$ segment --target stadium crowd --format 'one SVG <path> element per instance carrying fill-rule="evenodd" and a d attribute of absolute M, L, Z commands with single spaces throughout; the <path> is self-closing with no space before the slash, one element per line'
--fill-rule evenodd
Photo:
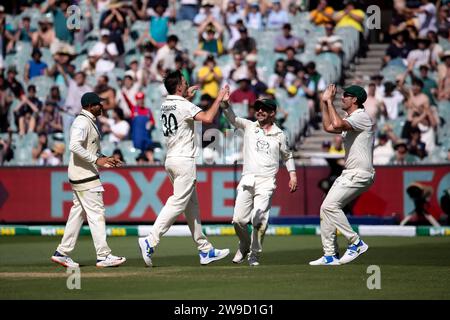
<path fill-rule="evenodd" d="M 162 83 L 167 70 L 180 70 L 191 85 L 198 84 L 200 88 L 195 102 L 205 110 L 209 107 L 225 82 L 232 88 L 231 100 L 238 115 L 254 120 L 253 102 L 260 97 L 276 98 L 280 107 L 276 122 L 287 132 L 293 148 L 314 130 L 320 129 L 319 96 L 329 82 L 344 83 L 345 72 L 356 57 L 365 58 L 368 51 L 365 8 L 369 5 L 355 1 L 345 1 L 341 7 L 334 8 L 324 0 L 318 1 L 317 7 L 309 8 L 304 1 L 188 0 L 175 1 L 149 0 L 118 1 L 114 0 L 21 0 L 0 6 L 0 165 L 60 165 L 68 162 L 67 144 L 70 125 L 81 109 L 80 98 L 84 92 L 94 91 L 104 98 L 105 115 L 98 122 L 103 136 L 102 151 L 106 154 L 113 154 L 129 164 L 149 165 L 162 163 L 164 156 L 158 109 L 167 93 Z M 367 86 L 368 98 L 365 106 L 377 124 L 379 133 L 374 154 L 375 164 L 400 164 L 424 161 L 438 162 L 450 159 L 445 139 L 450 133 L 450 52 L 449 17 L 450 1 L 443 0 L 438 9 L 430 0 L 416 1 L 394 1 L 394 17 L 386 37 L 390 42 L 379 74 L 373 76 Z M 220 113 L 211 127 L 224 131 L 230 127 Z M 213 155 L 212 163 L 220 163 L 218 155 Z M 354 80 L 365 85 L 365 78 Z"/>

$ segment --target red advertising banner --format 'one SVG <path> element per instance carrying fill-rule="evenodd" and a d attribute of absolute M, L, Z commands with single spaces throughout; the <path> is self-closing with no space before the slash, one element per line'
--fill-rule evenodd
<path fill-rule="evenodd" d="M 65 222 L 71 206 L 72 194 L 65 167 L 56 168 L 44 167 L 2 167 L 0 171 L 0 223 L 24 223 L 29 222 L 50 223 Z M 108 221 L 120 223 L 152 223 L 172 191 L 172 187 L 163 167 L 129 167 L 112 170 L 103 170 L 100 175 L 105 188 L 104 197 Z M 368 215 L 380 217 L 408 213 L 413 209 L 413 203 L 406 193 L 407 187 L 415 181 L 433 187 L 434 192 L 431 198 L 429 210 L 436 217 L 440 216 L 439 200 L 445 190 L 450 188 L 450 167 L 444 165 L 436 166 L 378 167 L 374 185 L 355 202 L 352 213 L 357 216 L 364 216 Z M 277 187 L 272 204 L 271 217 L 290 217 L 317 216 L 324 195 L 318 183 L 329 175 L 328 167 L 298 167 L 297 172 L 299 183 L 299 190 L 294 194 L 289 193 L 287 172 L 282 167 L 277 177 Z M 236 194 L 235 189 L 240 177 L 240 169 L 232 166 L 216 166 L 206 167 L 198 166 L 197 186 L 202 220 L 212 222 L 230 222 L 233 212 L 233 205 Z"/>

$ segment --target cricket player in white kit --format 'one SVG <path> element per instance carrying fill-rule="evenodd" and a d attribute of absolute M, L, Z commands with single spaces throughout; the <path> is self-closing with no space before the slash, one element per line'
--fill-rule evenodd
<path fill-rule="evenodd" d="M 168 74 L 164 80 L 164 84 L 169 94 L 161 107 L 161 118 L 163 134 L 166 138 L 167 148 L 165 167 L 173 187 L 173 195 L 169 197 L 157 218 L 149 235 L 138 240 L 143 259 L 147 266 L 152 266 L 152 255 L 161 238 L 168 230 L 179 216 L 184 213 L 194 241 L 199 251 L 200 263 L 204 265 L 225 258 L 229 253 L 229 249 L 215 249 L 202 232 L 196 187 L 196 172 L 195 157 L 197 153 L 197 147 L 194 141 L 194 121 L 200 121 L 204 123 L 211 123 L 216 115 L 223 97 L 229 97 L 229 87 L 227 86 L 221 90 L 210 109 L 204 111 L 189 101 L 194 97 L 197 86 L 188 88 L 186 80 L 178 70 Z"/>
<path fill-rule="evenodd" d="M 253 122 L 236 116 L 227 103 L 222 103 L 225 115 L 234 127 L 244 130 L 243 161 L 243 168 L 242 177 L 237 188 L 237 196 L 233 218 L 233 222 L 239 241 L 239 247 L 233 259 L 233 263 L 243 263 L 248 256 L 249 266 L 258 266 L 259 262 L 264 235 L 268 226 L 268 221 L 273 193 L 276 187 L 276 176 L 279 168 L 280 158 L 284 161 L 290 176 L 289 187 L 291 193 L 297 190 L 297 180 L 293 155 L 288 147 L 286 137 L 282 130 L 274 123 L 277 105 L 274 100 L 268 99 L 256 100 L 254 105 L 257 121 Z M 254 228 L 250 237 L 247 226 L 250 222 Z"/>
<path fill-rule="evenodd" d="M 69 255 L 74 249 L 85 215 L 87 218 L 97 254 L 97 267 L 112 267 L 120 265 L 126 261 L 125 257 L 118 257 L 111 254 L 111 250 L 106 241 L 105 212 L 103 197 L 104 190 L 99 176 L 98 167 L 113 167 L 120 166 L 121 162 L 116 160 L 112 157 L 106 157 L 100 154 L 100 134 L 95 122 L 96 118 L 101 115 L 103 108 L 101 103 L 103 99 L 93 92 L 87 92 L 81 98 L 82 111 L 75 119 L 71 127 L 70 138 L 70 160 L 68 168 L 68 175 L 73 191 L 73 203 L 61 243 L 50 260 L 65 267 L 79 267 L 78 263 L 74 262 Z"/>
<path fill-rule="evenodd" d="M 323 94 L 321 104 L 324 130 L 328 132 L 342 134 L 345 152 L 345 163 L 343 173 L 336 179 L 323 202 L 320 211 L 321 238 L 324 252 L 324 256 L 315 261 L 311 261 L 309 265 L 336 265 L 349 263 L 360 255 L 368 250 L 368 245 L 362 241 L 356 232 L 354 232 L 345 215 L 342 208 L 366 190 L 373 184 L 375 173 L 372 160 L 374 139 L 374 125 L 368 113 L 365 112 L 363 104 L 367 98 L 367 94 L 362 87 L 354 85 L 344 89 L 342 100 L 342 109 L 347 113 L 347 117 L 341 118 L 337 112 L 333 103 L 336 93 L 336 85 L 330 84 Z M 343 257 L 339 260 L 338 253 L 336 229 L 349 241 L 349 245 Z"/>

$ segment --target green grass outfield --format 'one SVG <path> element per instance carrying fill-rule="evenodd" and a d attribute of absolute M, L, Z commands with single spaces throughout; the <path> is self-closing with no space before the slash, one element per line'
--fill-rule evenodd
<path fill-rule="evenodd" d="M 154 258 L 154 268 L 145 268 L 138 251 L 136 237 L 111 237 L 108 241 L 115 254 L 127 256 L 128 262 L 119 268 L 95 269 L 95 254 L 91 238 L 87 236 L 80 237 L 77 248 L 72 257 L 81 264 L 81 290 L 67 290 L 65 269 L 51 262 L 50 257 L 58 243 L 59 237 L 18 236 L 13 237 L 0 237 L 0 299 L 284 299 L 450 299 L 450 237 L 416 237 L 410 238 L 388 237 L 365 237 L 366 242 L 370 245 L 369 251 L 352 264 L 335 267 L 312 267 L 307 264 L 309 260 L 318 258 L 321 253 L 320 236 L 266 236 L 262 266 L 252 268 L 245 264 L 233 265 L 231 261 L 237 243 L 236 236 L 208 237 L 219 248 L 229 247 L 233 251 L 227 259 L 207 266 L 200 266 L 198 256 L 192 240 L 187 237 L 164 237 Z M 368 265 L 378 265 L 381 269 L 381 290 L 369 290 L 366 285 Z"/>

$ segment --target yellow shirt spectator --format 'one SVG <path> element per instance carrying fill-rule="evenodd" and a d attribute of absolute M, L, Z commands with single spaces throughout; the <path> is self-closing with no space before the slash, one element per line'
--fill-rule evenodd
<path fill-rule="evenodd" d="M 214 67 L 212 72 L 209 66 L 205 66 L 201 68 L 200 68 L 198 72 L 198 78 L 202 78 L 206 76 L 206 77 L 202 86 L 202 94 L 208 94 L 214 99 L 218 96 L 220 83 L 214 78 L 214 74 L 218 77 L 222 78 L 222 74 L 221 69 L 217 66 Z"/>
<path fill-rule="evenodd" d="M 336 14 L 335 20 L 337 21 L 336 28 L 347 27 L 352 27 L 360 32 L 364 32 L 363 28 L 362 23 L 361 23 L 354 19 L 351 15 L 353 15 L 361 18 L 364 19 L 365 15 L 364 11 L 363 11 L 359 9 L 354 9 L 349 12 L 350 13 L 345 13 L 344 9 L 340 11 Z"/>
<path fill-rule="evenodd" d="M 322 25 L 333 20 L 326 15 L 332 16 L 334 14 L 334 10 L 332 7 L 328 6 L 322 11 L 316 9 L 312 11 L 311 10 L 310 17 L 311 21 L 316 25 Z"/>

